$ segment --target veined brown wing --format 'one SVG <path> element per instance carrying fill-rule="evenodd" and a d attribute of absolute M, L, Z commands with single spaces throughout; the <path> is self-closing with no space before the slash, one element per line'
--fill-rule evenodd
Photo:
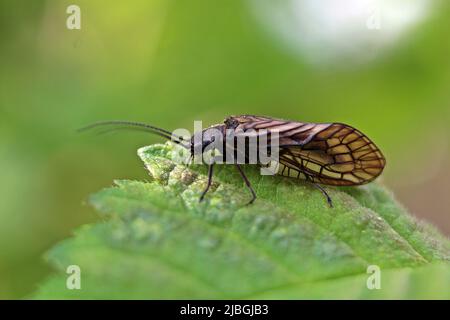
<path fill-rule="evenodd" d="M 232 128 L 239 132 L 241 130 L 244 132 L 248 132 L 248 130 L 252 130 L 259 131 L 259 130 L 276 131 L 279 133 L 279 145 L 303 145 L 310 141 L 316 134 L 328 128 L 332 124 L 324 123 L 326 124 L 305 123 L 273 118 L 261 116 L 247 115 L 242 115 L 240 116 L 233 116 L 226 119 L 225 122 L 227 125 L 234 121 Z"/>
<path fill-rule="evenodd" d="M 295 176 L 310 179 L 315 182 L 323 184 L 340 186 L 345 185 L 358 185 L 367 183 L 373 180 L 381 174 L 386 162 L 384 157 L 381 152 L 371 140 L 359 131 L 354 128 L 344 124 L 334 123 L 315 134 L 303 145 L 295 144 L 280 146 L 280 154 L 279 159 L 280 165 L 278 173 L 287 176 Z"/>
<path fill-rule="evenodd" d="M 265 129 L 269 131 L 278 131 L 280 140 L 280 145 L 278 174 L 291 177 L 309 179 L 318 183 L 330 185 L 360 185 L 374 180 L 382 171 L 385 165 L 385 159 L 378 147 L 365 135 L 353 127 L 339 123 L 303 123 L 260 116 L 245 115 L 227 118 L 236 123 L 235 129 L 241 129 L 245 132 L 250 129 L 258 130 Z"/>

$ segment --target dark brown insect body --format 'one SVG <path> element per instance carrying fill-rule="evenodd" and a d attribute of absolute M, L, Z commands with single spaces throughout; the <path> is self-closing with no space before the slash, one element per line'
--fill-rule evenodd
<path fill-rule="evenodd" d="M 249 130 L 275 132 L 279 133 L 279 164 L 277 174 L 289 177 L 303 179 L 313 183 L 316 187 L 324 193 L 330 205 L 333 203 L 326 192 L 319 184 L 338 186 L 353 186 L 368 183 L 381 174 L 386 162 L 381 152 L 371 140 L 355 128 L 341 123 L 304 123 L 251 115 L 230 116 L 221 124 L 212 126 L 224 133 L 228 129 L 245 132 Z M 236 164 L 247 185 L 252 192 L 254 201 L 256 196 L 248 180 L 239 165 Z M 211 143 L 204 135 L 204 145 Z M 210 164 L 210 177 L 212 177 L 212 170 L 213 164 Z M 206 194 L 208 187 L 202 196 Z"/>
<path fill-rule="evenodd" d="M 200 140 L 201 145 L 196 145 L 194 136 L 188 141 L 173 135 L 168 131 L 144 124 L 119 121 L 112 121 L 95 124 L 89 128 L 100 125 L 119 125 L 137 127 L 160 135 L 177 143 L 190 150 L 192 158 L 198 152 L 203 153 L 208 146 L 214 142 L 214 137 L 211 133 L 211 129 L 221 132 L 224 137 L 227 131 L 231 130 L 245 134 L 250 131 L 255 132 L 257 136 L 265 134 L 277 133 L 279 138 L 278 149 L 278 161 L 277 174 L 288 177 L 303 179 L 311 183 L 320 190 L 326 196 L 328 203 L 332 206 L 331 199 L 321 185 L 346 186 L 353 186 L 368 183 L 381 174 L 386 162 L 381 152 L 369 138 L 353 127 L 340 123 L 304 123 L 251 115 L 243 115 L 227 117 L 223 124 L 214 125 L 202 131 Z M 256 199 L 256 195 L 250 183 L 238 162 L 234 163 L 252 194 L 252 202 Z M 214 163 L 209 163 L 208 178 L 208 184 L 200 198 L 201 201 L 209 189 L 212 180 Z M 235 154 L 241 152 L 233 145 Z"/>

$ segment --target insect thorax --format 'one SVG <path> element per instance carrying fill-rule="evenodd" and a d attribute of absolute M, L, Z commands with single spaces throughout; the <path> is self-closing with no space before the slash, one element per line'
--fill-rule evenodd
<path fill-rule="evenodd" d="M 191 156 L 198 159 L 194 163 L 199 163 L 199 158 L 202 158 L 202 163 L 209 164 L 212 156 L 215 163 L 220 163 L 257 164 L 264 165 L 273 160 L 271 158 L 277 145 L 272 145 L 271 134 L 261 134 L 257 131 L 240 131 L 233 128 L 234 124 L 232 118 L 229 122 L 227 119 L 225 124 L 214 125 L 202 131 L 193 135 L 191 139 Z"/>

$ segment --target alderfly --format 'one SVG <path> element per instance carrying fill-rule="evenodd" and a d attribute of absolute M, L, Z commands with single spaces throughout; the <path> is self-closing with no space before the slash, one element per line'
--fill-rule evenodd
<path fill-rule="evenodd" d="M 386 163 L 384 156 L 375 144 L 360 131 L 348 125 L 340 123 L 305 123 L 251 115 L 242 115 L 227 117 L 223 123 L 212 126 L 201 131 L 200 146 L 195 134 L 188 139 L 172 134 L 170 131 L 146 124 L 126 121 L 110 121 L 95 123 L 79 130 L 90 129 L 96 127 L 108 127 L 108 129 L 131 128 L 150 132 L 172 141 L 188 150 L 192 159 L 198 155 L 202 156 L 207 149 L 218 142 L 215 135 L 210 134 L 212 129 L 226 136 L 229 132 L 236 133 L 235 139 L 251 131 L 258 139 L 273 135 L 277 135 L 278 141 L 276 146 L 269 144 L 267 148 L 269 153 L 277 153 L 276 166 L 276 174 L 292 178 L 305 180 L 321 191 L 327 200 L 328 204 L 332 207 L 332 200 L 322 185 L 339 186 L 352 186 L 361 185 L 372 181 L 381 174 Z M 233 156 L 233 162 L 252 195 L 251 204 L 256 198 L 256 194 L 249 180 L 242 169 L 241 164 L 250 163 L 248 150 L 241 150 L 234 142 L 232 147 L 232 155 L 243 154 L 244 162 L 239 162 Z M 213 176 L 214 161 L 202 162 L 208 165 L 208 182 L 200 197 L 201 202 L 210 188 Z M 258 158 L 255 163 L 264 167 L 268 163 L 262 163 Z M 220 141 L 226 148 L 230 149 L 230 144 Z M 228 154 L 229 161 L 229 153 L 223 152 L 223 159 Z M 243 147 L 248 147 L 247 141 Z"/>

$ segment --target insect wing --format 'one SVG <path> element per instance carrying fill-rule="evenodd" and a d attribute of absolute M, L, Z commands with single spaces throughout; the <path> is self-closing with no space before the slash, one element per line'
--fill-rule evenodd
<path fill-rule="evenodd" d="M 371 181 L 377 177 L 382 171 L 385 165 L 385 159 L 381 152 L 372 141 L 359 131 L 345 124 L 333 123 L 324 129 L 314 133 L 304 145 L 298 144 L 280 145 L 280 166 L 278 173 L 286 176 L 310 179 L 315 182 L 331 185 L 360 185 Z"/>
<path fill-rule="evenodd" d="M 257 132 L 265 130 L 269 132 L 277 131 L 279 135 L 279 143 L 280 149 L 278 174 L 291 177 L 309 179 L 315 182 L 331 185 L 360 185 L 374 180 L 382 171 L 385 165 L 385 159 L 378 147 L 365 135 L 353 127 L 339 123 L 305 123 L 252 115 L 242 115 L 228 118 L 236 123 L 235 129 L 245 132 L 252 129 Z"/>

